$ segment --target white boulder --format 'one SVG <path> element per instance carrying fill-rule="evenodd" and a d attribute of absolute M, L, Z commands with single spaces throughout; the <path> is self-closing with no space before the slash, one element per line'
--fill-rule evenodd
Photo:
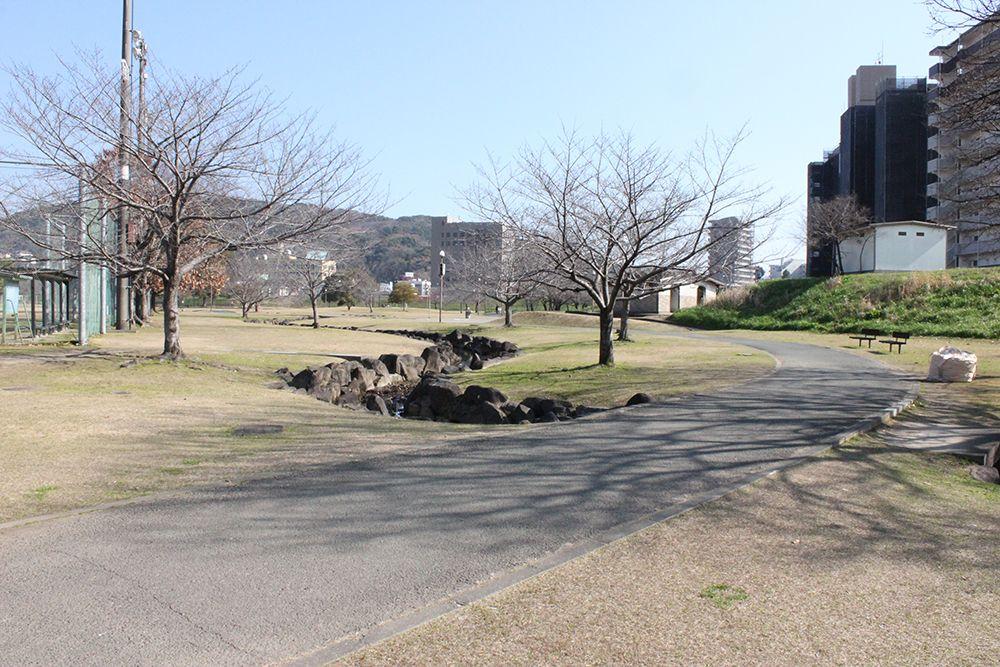
<path fill-rule="evenodd" d="M 946 345 L 931 355 L 928 380 L 942 382 L 972 382 L 976 375 L 978 359 L 975 354 Z"/>

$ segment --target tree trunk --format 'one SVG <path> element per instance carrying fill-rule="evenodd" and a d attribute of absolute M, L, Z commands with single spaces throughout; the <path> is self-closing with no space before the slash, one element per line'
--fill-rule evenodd
<path fill-rule="evenodd" d="M 625 342 L 630 341 L 629 334 L 629 322 L 631 299 L 625 299 L 622 314 L 620 318 L 620 325 L 618 337 L 618 341 Z"/>
<path fill-rule="evenodd" d="M 179 311 L 178 292 L 175 280 L 164 280 L 163 300 L 164 324 L 164 347 L 162 357 L 175 360 L 183 357 L 180 341 Z"/>
<path fill-rule="evenodd" d="M 511 309 L 512 303 L 504 303 L 504 327 L 513 327 Z"/>
<path fill-rule="evenodd" d="M 319 328 L 317 308 L 317 298 L 311 296 L 310 298 L 312 313 L 312 320 L 313 318 L 312 328 L 317 329 Z"/>
<path fill-rule="evenodd" d="M 139 321 L 143 323 L 148 322 L 150 317 L 149 300 L 149 292 L 142 288 L 139 292 L 138 307 L 139 305 L 138 316 Z"/>
<path fill-rule="evenodd" d="M 605 366 L 614 366 L 613 327 L 614 320 L 612 308 L 599 311 L 599 324 L 600 328 L 599 351 L 599 364 Z"/>
<path fill-rule="evenodd" d="M 241 303 L 242 314 L 242 318 L 245 320 L 247 317 L 249 310 L 250 306 L 251 305 L 247 303 L 243 303 L 242 305 Z"/>

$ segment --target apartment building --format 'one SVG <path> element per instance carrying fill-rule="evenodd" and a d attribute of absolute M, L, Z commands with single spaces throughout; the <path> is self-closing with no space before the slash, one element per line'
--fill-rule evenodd
<path fill-rule="evenodd" d="M 1000 95 L 996 83 L 1000 78 L 1000 22 L 978 24 L 965 32 L 952 42 L 930 52 L 940 60 L 930 69 L 929 76 L 938 84 L 930 94 L 926 220 L 954 226 L 949 238 L 948 265 L 952 267 L 1000 266 L 1000 168 Z"/>
<path fill-rule="evenodd" d="M 754 232 L 752 228 L 744 225 L 738 218 L 728 217 L 709 222 L 709 233 L 710 245 L 708 251 L 709 272 L 712 279 L 723 288 L 750 284 L 755 280 L 753 264 Z"/>

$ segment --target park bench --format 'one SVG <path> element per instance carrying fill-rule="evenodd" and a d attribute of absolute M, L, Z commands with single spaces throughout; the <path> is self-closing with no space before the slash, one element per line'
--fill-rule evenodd
<path fill-rule="evenodd" d="M 860 334 L 850 336 L 849 338 L 858 341 L 858 347 L 860 348 L 863 342 L 868 342 L 868 348 L 871 348 L 872 342 L 876 340 L 878 336 L 883 335 L 882 332 L 876 329 L 862 329 Z"/>
<path fill-rule="evenodd" d="M 900 353 L 902 348 L 908 341 L 910 334 L 903 332 L 891 332 L 891 339 L 885 339 L 878 341 L 882 343 L 888 344 L 890 353 L 892 352 L 893 346 L 897 346 L 897 352 Z"/>

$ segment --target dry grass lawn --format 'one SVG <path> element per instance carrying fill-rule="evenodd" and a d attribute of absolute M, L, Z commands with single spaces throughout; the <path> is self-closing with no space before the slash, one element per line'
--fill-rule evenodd
<path fill-rule="evenodd" d="M 1000 590 L 995 568 L 1000 560 L 1000 488 L 972 481 L 952 456 L 926 456 L 891 450 L 870 437 L 767 479 L 672 520 L 660 524 L 345 659 L 344 663 L 360 665 L 464 664 L 502 665 L 557 664 L 797 665 L 806 664 L 993 664 L 1000 647 L 994 628 Z"/>
<path fill-rule="evenodd" d="M 431 446 L 484 430 L 474 427 L 390 420 L 337 408 L 300 395 L 268 388 L 274 370 L 284 365 L 296 370 L 308 365 L 330 363 L 336 354 L 420 353 L 426 342 L 373 333 L 243 322 L 233 313 L 188 309 L 182 314 L 182 342 L 190 358 L 175 364 L 152 359 L 161 349 L 160 333 L 155 324 L 132 333 L 114 333 L 94 338 L 90 349 L 50 346 L 0 348 L 0 421 L 6 429 L 0 444 L 0 522 L 201 483 L 223 483 L 318 462 L 377 455 L 404 447 Z M 596 370 L 583 368 L 567 382 L 556 372 L 541 373 L 530 389 L 537 393 L 622 399 L 658 378 L 670 377 L 676 387 L 693 387 L 688 348 L 670 342 L 652 353 L 645 344 L 636 344 L 637 362 L 652 367 L 636 370 L 624 363 L 611 375 L 595 380 Z M 476 327 L 490 335 L 514 338 L 528 347 L 528 354 L 512 363 L 509 378 L 525 371 L 525 363 L 539 374 L 539 359 L 551 365 L 586 365 L 596 352 L 587 329 L 533 326 L 502 331 L 482 318 Z M 356 308 L 350 314 L 343 309 L 324 309 L 324 324 L 378 328 L 454 328 L 455 322 L 438 325 L 434 312 L 388 309 L 371 314 Z M 719 371 L 717 381 L 731 381 L 770 369 L 767 357 L 740 357 L 732 347 L 720 343 L 716 366 L 735 369 L 729 376 Z M 241 437 L 233 435 L 233 428 L 258 422 L 285 426 L 281 434 Z M 304 310 L 265 311 L 258 318 L 301 316 Z M 491 378 L 472 373 L 463 382 L 485 382 Z"/>

